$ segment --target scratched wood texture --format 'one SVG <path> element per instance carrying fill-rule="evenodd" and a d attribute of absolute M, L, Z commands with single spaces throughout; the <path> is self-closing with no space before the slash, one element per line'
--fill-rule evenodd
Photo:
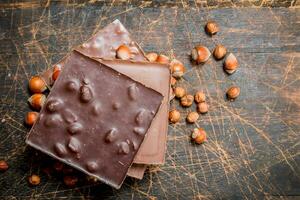
<path fill-rule="evenodd" d="M 0 199 L 173 199 L 299 199 L 300 191 L 300 75 L 300 16 L 299 1 L 259 1 L 182 1 L 178 2 L 166 1 L 145 1 L 81 2 L 41 1 L 21 2 L 2 1 L 0 7 L 0 158 L 8 161 L 10 169 L 0 175 Z M 201 88 L 207 93 L 210 110 L 208 114 L 201 117 L 195 125 L 186 125 L 184 118 L 178 124 L 169 126 L 166 162 L 164 166 L 153 166 L 147 171 L 143 180 L 138 181 L 128 177 L 120 190 L 115 190 L 103 184 L 90 185 L 82 180 L 76 188 L 67 188 L 62 183 L 61 176 L 51 173 L 49 177 L 43 171 L 47 167 L 49 158 L 45 158 L 25 145 L 24 140 L 28 129 L 23 124 L 24 115 L 29 109 L 26 102 L 28 95 L 27 82 L 31 75 L 41 72 L 59 60 L 75 45 L 79 44 L 114 19 L 120 19 L 145 51 L 161 52 L 183 61 L 188 70 L 178 85 L 183 85 L 191 94 Z M 212 50 L 217 43 L 221 43 L 237 56 L 241 66 L 235 74 L 228 76 L 222 71 L 222 63 L 211 59 L 205 65 L 195 66 L 190 63 L 188 54 L 193 46 L 203 43 Z M 208 134 L 208 142 L 200 146 L 191 144 L 189 136 L 192 129 L 197 126 L 204 127 Z M 204 33 L 203 26 L 208 19 L 214 19 L 221 25 L 221 32 L 212 39 Z M 230 85 L 238 85 L 241 89 L 241 96 L 234 102 L 229 102 L 225 99 L 224 92 Z M 41 175 L 41 184 L 36 187 L 29 186 L 26 179 L 32 172 Z M 170 105 L 179 109 L 184 117 L 188 111 L 196 108 L 182 109 L 176 100 Z M 261 8 L 268 6 L 273 8 Z"/>

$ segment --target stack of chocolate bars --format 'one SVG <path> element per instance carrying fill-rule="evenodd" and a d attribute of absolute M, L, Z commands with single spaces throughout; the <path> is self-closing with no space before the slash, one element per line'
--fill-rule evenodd
<path fill-rule="evenodd" d="M 50 92 L 41 110 L 38 118 L 27 136 L 26 143 L 64 163 L 73 167 L 115 188 L 120 188 L 127 175 L 140 179 L 143 177 L 147 165 L 164 163 L 166 147 L 168 120 L 168 114 L 170 82 L 171 77 L 168 65 L 148 62 L 143 51 L 132 39 L 129 33 L 119 21 L 115 20 L 97 33 L 84 43 L 77 47 L 57 64 L 40 75 L 44 80 L 49 88 Z M 130 50 L 129 56 L 118 56 L 117 51 L 122 45 Z"/>

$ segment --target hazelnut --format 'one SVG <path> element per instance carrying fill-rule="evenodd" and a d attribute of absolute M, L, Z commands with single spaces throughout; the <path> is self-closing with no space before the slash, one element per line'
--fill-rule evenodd
<path fill-rule="evenodd" d="M 238 66 L 238 62 L 235 56 L 233 56 L 235 55 L 231 53 L 225 58 L 224 65 L 224 70 L 229 74 L 233 74 L 236 70 Z"/>
<path fill-rule="evenodd" d="M 35 186 L 40 184 L 40 177 L 37 175 L 34 174 L 29 177 L 29 182 L 30 184 Z"/>
<path fill-rule="evenodd" d="M 186 121 L 187 119 L 187 122 L 191 123 L 195 123 L 198 119 L 199 118 L 199 114 L 196 112 L 190 112 L 187 116 Z"/>
<path fill-rule="evenodd" d="M 171 77 L 170 83 L 172 87 L 174 87 L 177 81 L 174 77 Z"/>
<path fill-rule="evenodd" d="M 185 96 L 181 98 L 181 105 L 185 107 L 187 107 L 191 106 L 194 100 L 194 99 L 193 95 L 185 95 Z"/>
<path fill-rule="evenodd" d="M 156 62 L 163 64 L 169 64 L 170 63 L 170 59 L 166 56 L 162 54 L 161 54 L 157 57 Z"/>
<path fill-rule="evenodd" d="M 204 114 L 208 112 L 208 104 L 206 102 L 202 102 L 197 105 L 197 109 L 199 113 Z"/>
<path fill-rule="evenodd" d="M 33 76 L 29 81 L 29 88 L 31 92 L 36 93 L 41 93 L 45 91 L 47 89 L 45 81 L 40 77 L 38 76 Z"/>
<path fill-rule="evenodd" d="M 216 59 L 219 60 L 224 58 L 227 52 L 226 48 L 222 45 L 220 45 L 220 44 L 216 46 L 214 51 L 213 54 Z"/>
<path fill-rule="evenodd" d="M 175 89 L 174 87 L 174 91 L 175 97 L 180 98 L 181 98 L 186 95 L 186 92 L 184 88 L 180 87 L 176 87 Z"/>
<path fill-rule="evenodd" d="M 196 47 L 192 49 L 191 56 L 192 56 L 192 60 L 196 61 L 197 64 L 206 62 L 209 58 L 211 54 L 208 48 L 204 46 L 199 45 L 201 46 L 196 46 Z"/>
<path fill-rule="evenodd" d="M 202 144 L 202 143 L 207 141 L 206 133 L 204 129 L 200 128 L 195 128 L 192 133 L 191 137 L 194 142 L 198 144 Z"/>
<path fill-rule="evenodd" d="M 194 96 L 195 100 L 195 102 L 198 103 L 205 102 L 206 100 L 206 95 L 203 93 L 205 92 L 199 91 L 195 94 L 195 98 Z"/>
<path fill-rule="evenodd" d="M 151 62 L 155 62 L 157 60 L 158 56 L 158 54 L 153 52 L 151 53 L 146 54 L 147 59 Z"/>
<path fill-rule="evenodd" d="M 185 68 L 183 64 L 179 61 L 175 59 L 170 63 L 170 67 L 171 73 L 174 78 L 178 78 L 182 77 L 185 71 Z"/>
<path fill-rule="evenodd" d="M 31 126 L 34 124 L 37 119 L 38 115 L 38 112 L 29 112 L 26 114 L 25 121 L 26 125 Z"/>
<path fill-rule="evenodd" d="M 46 100 L 46 96 L 43 94 L 38 93 L 33 95 L 28 99 L 28 101 L 32 108 L 37 109 L 35 110 L 40 110 L 41 108 L 44 104 Z"/>
<path fill-rule="evenodd" d="M 64 182 L 64 184 L 69 187 L 73 187 L 77 184 L 78 180 L 79 179 L 75 176 L 64 176 L 64 180 L 63 178 Z"/>
<path fill-rule="evenodd" d="M 121 47 L 120 45 L 116 51 L 116 57 L 123 60 L 129 60 L 131 56 L 131 53 L 129 47 L 125 45 L 121 45 Z"/>
<path fill-rule="evenodd" d="M 210 22 L 207 22 L 205 29 L 208 34 L 212 35 L 216 34 L 219 30 L 219 28 L 216 22 L 212 21 L 208 21 Z"/>
<path fill-rule="evenodd" d="M 180 112 L 175 109 L 169 112 L 169 121 L 172 123 L 177 123 L 180 119 Z"/>
<path fill-rule="evenodd" d="M 96 183 L 100 181 L 95 177 L 93 176 L 86 176 L 86 180 L 91 183 Z"/>
<path fill-rule="evenodd" d="M 61 71 L 61 67 L 59 65 L 55 65 L 53 71 L 52 76 L 52 80 L 55 81 L 56 81 Z"/>
<path fill-rule="evenodd" d="M 8 163 L 7 165 L 6 161 L 2 160 L 0 160 L 0 171 L 2 172 L 7 170 L 8 168 Z"/>
<path fill-rule="evenodd" d="M 240 88 L 235 86 L 233 86 L 228 89 L 226 95 L 227 93 L 227 97 L 231 100 L 234 100 L 235 99 L 239 96 L 240 92 Z"/>

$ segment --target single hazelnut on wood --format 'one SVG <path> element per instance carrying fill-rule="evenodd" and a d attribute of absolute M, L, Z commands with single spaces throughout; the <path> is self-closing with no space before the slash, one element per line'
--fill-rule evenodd
<path fill-rule="evenodd" d="M 156 62 L 163 64 L 169 64 L 170 63 L 170 59 L 165 55 L 162 54 L 158 55 L 158 56 L 156 60 Z"/>
<path fill-rule="evenodd" d="M 29 88 L 31 92 L 36 93 L 41 93 L 45 91 L 47 89 L 45 81 L 40 77 L 38 76 L 33 76 L 29 81 Z"/>
<path fill-rule="evenodd" d="M 0 160 L 0 170 L 1 172 L 6 171 L 9 167 L 6 161 L 2 160 Z"/>
<path fill-rule="evenodd" d="M 199 114 L 196 112 L 190 112 L 189 114 L 188 112 L 187 119 L 186 117 L 187 122 L 191 123 L 195 123 L 198 119 L 199 118 Z"/>
<path fill-rule="evenodd" d="M 151 62 L 155 62 L 157 60 L 158 56 L 158 54 L 153 52 L 151 53 L 146 54 L 147 59 Z"/>
<path fill-rule="evenodd" d="M 196 92 L 196 93 L 194 98 L 196 103 L 199 103 L 207 101 L 206 100 L 206 95 L 203 93 L 205 92 L 200 91 Z"/>
<path fill-rule="evenodd" d="M 202 144 L 202 143 L 207 141 L 206 133 L 204 129 L 200 128 L 195 128 L 192 133 L 191 137 L 194 142 L 198 144 Z"/>
<path fill-rule="evenodd" d="M 124 45 L 121 45 L 121 47 L 120 45 L 116 51 L 116 57 L 123 60 L 129 60 L 131 56 L 131 52 L 128 46 Z"/>
<path fill-rule="evenodd" d="M 28 178 L 30 184 L 35 186 L 40 184 L 40 177 L 37 175 L 34 174 L 30 176 L 29 179 Z"/>
<path fill-rule="evenodd" d="M 199 113 L 204 114 L 208 112 L 208 104 L 206 102 L 202 102 L 197 105 L 197 109 Z"/>
<path fill-rule="evenodd" d="M 193 95 L 185 95 L 185 96 L 181 98 L 181 105 L 185 107 L 187 107 L 191 106 L 194 100 L 194 99 Z"/>
<path fill-rule="evenodd" d="M 177 81 L 172 75 L 170 82 L 171 86 L 174 87 Z"/>
<path fill-rule="evenodd" d="M 78 180 L 79 179 L 75 176 L 64 176 L 63 181 L 64 179 L 64 184 L 69 187 L 73 187 L 77 184 Z"/>
<path fill-rule="evenodd" d="M 56 81 L 61 71 L 61 69 L 60 65 L 55 65 L 53 71 L 52 76 L 52 80 L 55 81 Z"/>
<path fill-rule="evenodd" d="M 239 96 L 240 92 L 240 88 L 235 86 L 230 87 L 227 91 L 226 96 L 227 94 L 228 99 L 233 100 L 237 98 Z"/>
<path fill-rule="evenodd" d="M 44 104 L 46 100 L 46 96 L 44 94 L 36 93 L 38 94 L 33 94 L 28 100 L 28 101 L 32 108 L 34 108 L 36 110 L 40 110 L 41 108 Z"/>
<path fill-rule="evenodd" d="M 216 22 L 212 21 L 211 21 L 207 22 L 207 23 L 205 27 L 206 32 L 211 35 L 212 35 L 216 34 L 219 30 L 219 28 Z"/>
<path fill-rule="evenodd" d="M 169 121 L 172 123 L 177 123 L 180 119 L 180 112 L 177 110 L 175 109 L 169 112 Z"/>
<path fill-rule="evenodd" d="M 29 112 L 26 114 L 25 121 L 26 125 L 31 126 L 34 124 L 38 117 L 38 112 Z"/>
<path fill-rule="evenodd" d="M 185 68 L 183 64 L 179 61 L 175 59 L 174 58 L 170 64 L 170 67 L 171 73 L 174 78 L 178 78 L 182 77 L 185 71 Z"/>
<path fill-rule="evenodd" d="M 213 54 L 216 59 L 219 60 L 225 57 L 225 56 L 227 52 L 226 48 L 222 45 L 221 46 L 220 44 L 216 46 L 214 51 Z"/>
<path fill-rule="evenodd" d="M 233 74 L 236 70 L 238 66 L 238 62 L 236 58 L 233 53 L 231 53 L 225 58 L 224 65 L 224 70 L 229 74 Z"/>
<path fill-rule="evenodd" d="M 186 92 L 184 88 L 180 87 L 176 87 L 175 89 L 174 87 L 174 91 L 175 97 L 180 98 L 181 98 L 186 95 Z"/>
<path fill-rule="evenodd" d="M 196 61 L 197 64 L 206 62 L 209 58 L 211 54 L 211 53 L 207 47 L 203 46 L 199 45 L 201 46 L 197 46 L 192 49 L 191 54 L 192 60 Z"/>

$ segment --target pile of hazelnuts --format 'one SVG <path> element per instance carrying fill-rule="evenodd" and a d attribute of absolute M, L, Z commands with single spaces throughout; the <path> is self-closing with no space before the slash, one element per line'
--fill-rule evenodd
<path fill-rule="evenodd" d="M 209 107 L 206 101 L 206 95 L 203 91 L 199 91 L 194 95 L 188 94 L 184 88 L 175 86 L 176 80 L 182 77 L 184 73 L 185 69 L 181 62 L 177 61 L 175 62 L 171 62 L 170 66 L 172 74 L 171 87 L 172 85 L 174 95 L 180 102 L 181 106 L 186 107 L 190 107 L 194 101 L 197 105 L 197 112 L 195 111 L 189 112 L 186 117 L 186 121 L 189 123 L 195 123 L 199 117 L 198 113 L 203 114 L 207 113 Z M 213 55 L 216 60 L 221 60 L 224 58 L 223 68 L 225 72 L 229 75 L 233 74 L 237 70 L 238 64 L 237 59 L 233 53 L 228 54 L 225 46 L 218 44 L 213 51 Z M 202 45 L 198 45 L 192 49 L 191 54 L 191 58 L 193 63 L 199 64 L 203 64 L 208 61 L 211 55 L 210 50 L 206 47 Z M 191 134 L 191 138 L 195 143 L 200 144 L 206 141 L 206 131 L 202 128 L 195 128 Z M 205 31 L 211 36 L 215 35 L 219 31 L 219 27 L 215 21 L 209 21 L 205 27 Z M 226 95 L 228 99 L 232 101 L 238 97 L 240 93 L 240 87 L 232 86 L 227 90 Z M 169 112 L 169 122 L 174 124 L 180 121 L 181 114 L 178 110 L 174 109 Z"/>

